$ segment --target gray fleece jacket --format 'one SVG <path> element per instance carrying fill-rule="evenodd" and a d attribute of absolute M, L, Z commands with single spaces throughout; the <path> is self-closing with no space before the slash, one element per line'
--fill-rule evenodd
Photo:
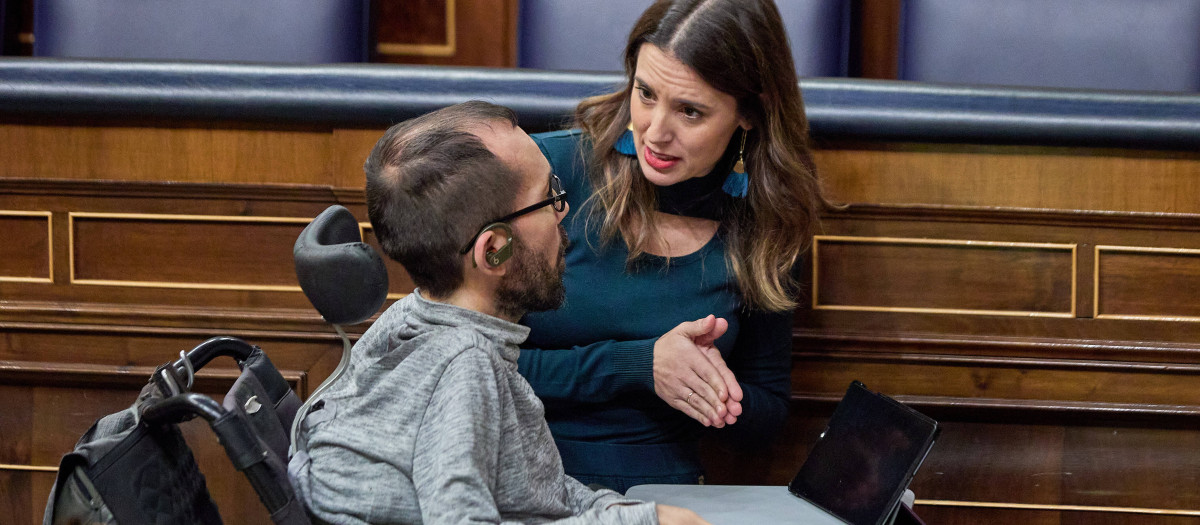
<path fill-rule="evenodd" d="M 627 499 L 612 491 L 593 491 L 566 475 L 543 415 L 543 405 L 517 370 L 518 345 L 529 335 L 526 327 L 469 310 L 424 299 L 416 291 L 392 305 L 353 347 L 349 370 L 321 397 L 325 405 L 306 416 L 289 468 L 299 496 L 313 517 L 334 524 L 449 523 L 656 523 L 655 505 Z"/>

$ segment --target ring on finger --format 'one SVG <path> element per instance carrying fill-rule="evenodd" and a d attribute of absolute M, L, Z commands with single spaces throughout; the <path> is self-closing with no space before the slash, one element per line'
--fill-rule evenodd
<path fill-rule="evenodd" d="M 695 393 L 694 391 L 690 391 L 686 399 L 686 401 L 689 405 L 690 404 L 690 400 Z"/>

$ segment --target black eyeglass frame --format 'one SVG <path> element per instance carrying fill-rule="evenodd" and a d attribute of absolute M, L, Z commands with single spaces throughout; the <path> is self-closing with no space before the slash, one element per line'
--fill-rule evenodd
<path fill-rule="evenodd" d="M 465 247 L 460 250 L 459 254 L 465 254 L 469 252 L 479 236 L 490 227 L 499 223 L 507 223 L 521 216 L 528 214 L 548 205 L 553 204 L 555 212 L 560 212 L 565 209 L 567 192 L 562 186 L 561 181 L 554 173 L 550 173 L 550 187 L 552 192 L 556 192 L 553 196 L 496 219 L 489 221 L 477 231 Z"/>

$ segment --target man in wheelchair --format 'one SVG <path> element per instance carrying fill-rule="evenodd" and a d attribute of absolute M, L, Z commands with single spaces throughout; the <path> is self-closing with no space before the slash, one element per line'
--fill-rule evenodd
<path fill-rule="evenodd" d="M 289 469 L 298 494 L 313 517 L 328 523 L 470 523 L 527 522 L 645 523 L 699 520 L 691 511 L 629 500 L 610 490 L 593 491 L 565 474 L 543 415 L 543 405 L 517 370 L 518 347 L 529 331 L 517 322 L 525 312 L 557 308 L 563 299 L 565 232 L 559 224 L 568 210 L 565 193 L 535 143 L 518 126 L 511 110 L 483 102 L 466 102 L 395 125 L 378 141 L 365 164 L 369 217 L 383 250 L 405 267 L 418 289 L 389 307 L 353 348 L 349 367 L 304 418 Z"/>

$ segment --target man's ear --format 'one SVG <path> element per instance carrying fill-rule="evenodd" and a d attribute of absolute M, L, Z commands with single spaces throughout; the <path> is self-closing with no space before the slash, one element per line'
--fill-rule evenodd
<path fill-rule="evenodd" d="M 495 223 L 485 227 L 482 232 L 476 239 L 472 252 L 472 267 L 478 267 L 482 261 L 484 268 L 498 268 L 512 256 L 514 248 L 511 226 L 504 223 Z"/>

